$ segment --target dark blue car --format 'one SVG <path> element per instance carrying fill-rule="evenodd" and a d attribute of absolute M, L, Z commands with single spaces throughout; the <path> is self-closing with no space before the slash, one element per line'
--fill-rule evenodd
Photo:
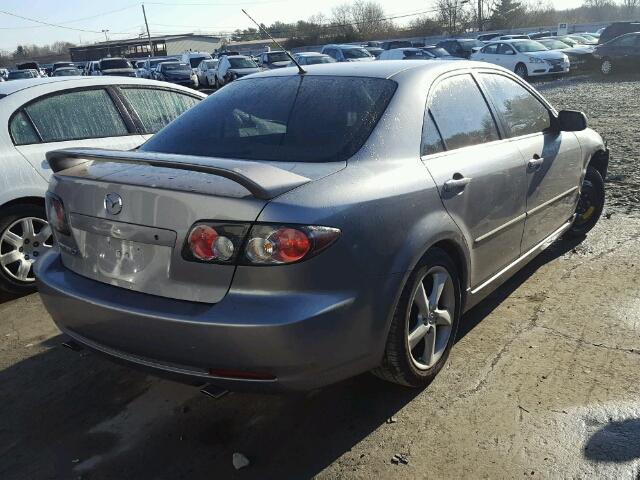
<path fill-rule="evenodd" d="M 640 66 L 640 32 L 635 32 L 622 35 L 604 44 L 597 46 L 593 54 L 596 59 L 600 61 L 600 69 L 603 75 L 609 75 L 617 71 L 624 70 L 638 70 Z"/>

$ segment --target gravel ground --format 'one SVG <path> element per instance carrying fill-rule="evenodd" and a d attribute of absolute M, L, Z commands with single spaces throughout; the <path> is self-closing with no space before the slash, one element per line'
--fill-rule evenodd
<path fill-rule="evenodd" d="M 448 363 L 430 387 L 420 392 L 385 383 L 367 374 L 303 396 L 270 396 L 233 393 L 216 400 L 200 395 L 196 389 L 152 378 L 116 365 L 96 355 L 64 349 L 60 335 L 36 295 L 19 298 L 0 297 L 0 479 L 110 479 L 327 478 L 437 478 L 609 478 L 634 480 L 640 478 L 640 290 L 640 218 L 635 217 L 639 190 L 636 175 L 638 138 L 636 134 L 640 81 L 601 82 L 579 78 L 537 85 L 558 108 L 581 108 L 589 114 L 593 126 L 609 139 L 613 154 L 607 213 L 585 241 L 558 241 L 465 317 Z M 251 464 L 238 472 L 231 461 L 235 452 L 245 454 Z"/>
<path fill-rule="evenodd" d="M 640 210 L 640 82 L 637 76 L 631 76 L 608 78 L 581 76 L 533 85 L 559 110 L 564 109 L 582 110 L 587 114 L 591 127 L 600 133 L 609 146 L 611 154 L 609 173 L 606 183 L 608 204 L 607 210 L 639 215 Z"/>

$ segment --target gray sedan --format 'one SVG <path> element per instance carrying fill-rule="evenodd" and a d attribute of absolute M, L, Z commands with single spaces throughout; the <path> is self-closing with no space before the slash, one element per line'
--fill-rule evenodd
<path fill-rule="evenodd" d="M 533 88 L 505 69 L 477 62 L 405 61 L 308 66 L 304 75 L 292 68 L 265 72 L 235 81 L 174 121 L 134 152 L 82 149 L 49 152 L 48 159 L 54 173 L 47 198 L 48 214 L 58 244 L 35 265 L 41 296 L 56 323 L 75 343 L 160 375 L 232 389 L 278 390 L 315 388 L 370 370 L 387 380 L 415 387 L 425 387 L 445 364 L 463 314 L 562 235 L 583 235 L 596 224 L 603 207 L 608 154 L 600 135 L 589 129 L 581 112 L 557 111 Z"/>

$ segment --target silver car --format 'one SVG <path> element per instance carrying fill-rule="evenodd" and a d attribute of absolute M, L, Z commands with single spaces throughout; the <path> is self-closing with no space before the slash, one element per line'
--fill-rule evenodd
<path fill-rule="evenodd" d="M 407 61 L 310 65 L 304 75 L 292 68 L 265 72 L 235 81 L 177 119 L 134 152 L 82 149 L 49 152 L 48 159 L 55 173 L 48 192 L 48 213 L 58 244 L 35 267 L 42 299 L 59 328 L 78 344 L 162 375 L 232 389 L 307 389 L 322 386 L 370 370 L 390 381 L 419 388 L 428 384 L 447 361 L 462 315 L 561 235 L 583 235 L 595 224 L 603 208 L 608 152 L 598 134 L 587 128 L 584 114 L 570 111 L 557 112 L 533 88 L 503 68 L 477 62 Z"/>

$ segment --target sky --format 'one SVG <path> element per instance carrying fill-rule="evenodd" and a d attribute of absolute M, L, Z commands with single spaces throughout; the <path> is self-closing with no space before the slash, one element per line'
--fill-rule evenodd
<path fill-rule="evenodd" d="M 88 43 L 106 39 L 102 30 L 109 30 L 106 34 L 110 40 L 135 37 L 144 30 L 144 22 L 140 1 L 132 0 L 0 0 L 0 50 L 12 51 L 20 44 L 48 44 L 58 41 L 69 41 L 77 44 Z M 316 2 L 297 0 L 160 0 L 144 2 L 150 29 L 152 35 L 161 34 L 199 32 L 208 33 L 233 30 L 253 26 L 241 12 L 241 8 L 245 9 L 257 20 L 268 25 L 275 21 L 292 22 L 320 12 L 330 16 L 331 9 L 346 0 L 323 0 Z M 432 11 L 436 0 L 377 0 L 388 16 L 417 14 Z M 569 8 L 581 5 L 584 0 L 551 0 L 555 8 Z M 9 15 L 5 12 L 49 23 L 61 25 L 66 28 L 47 26 Z M 414 17 L 406 17 L 398 21 L 407 21 Z"/>

